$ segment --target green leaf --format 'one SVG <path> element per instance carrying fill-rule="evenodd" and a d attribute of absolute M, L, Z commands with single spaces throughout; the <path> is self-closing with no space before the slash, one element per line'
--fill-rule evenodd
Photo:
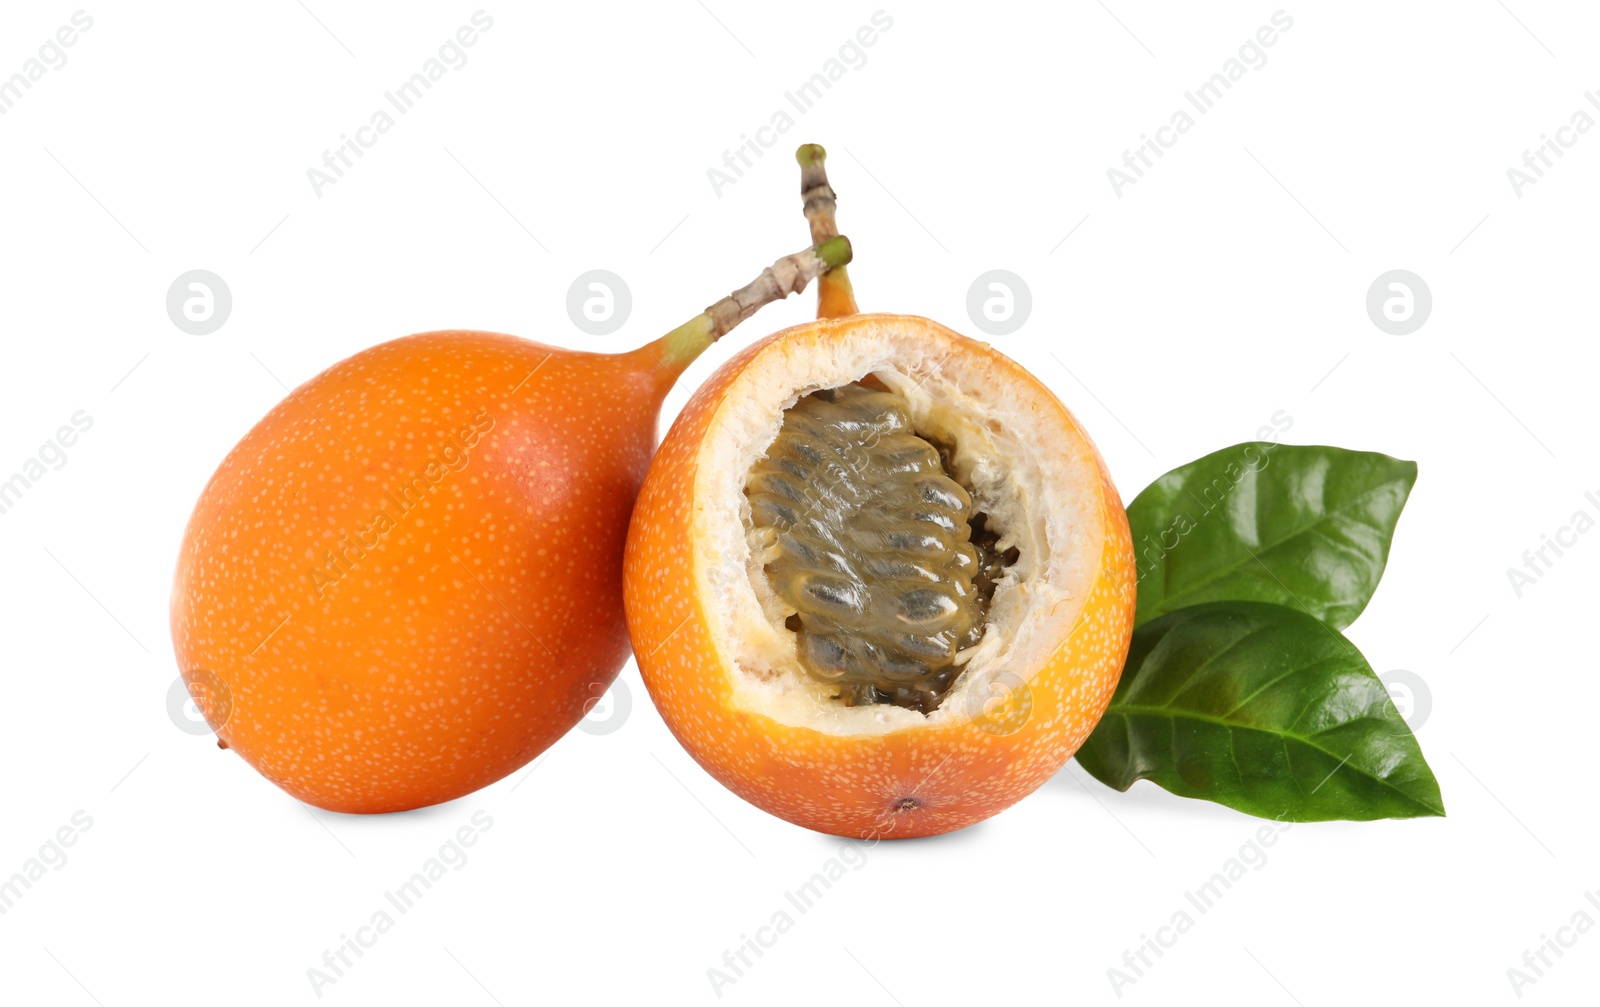
<path fill-rule="evenodd" d="M 1320 446 L 1289 446 L 1251 441 L 1226 448 L 1167 473 L 1140 493 L 1128 509 L 1138 568 L 1136 625 L 1196 603 L 1225 600 L 1265 601 L 1297 608 L 1339 630 L 1353 622 L 1370 600 L 1386 564 L 1394 528 L 1416 478 L 1416 464 L 1380 454 Z"/>
<path fill-rule="evenodd" d="M 1438 785 L 1416 741 L 1380 681 L 1357 649 L 1336 631 L 1294 609 L 1262 602 L 1214 602 L 1180 610 L 1136 629 L 1123 675 L 1107 712 L 1076 757 L 1085 770 L 1106 785 L 1124 791 L 1139 779 L 1148 779 L 1177 795 L 1210 800 L 1259 817 L 1293 821 L 1360 820 L 1445 815 Z"/>

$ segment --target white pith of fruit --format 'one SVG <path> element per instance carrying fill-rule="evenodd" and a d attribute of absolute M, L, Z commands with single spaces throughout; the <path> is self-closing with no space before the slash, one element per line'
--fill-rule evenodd
<path fill-rule="evenodd" d="M 905 332 L 895 316 L 855 316 L 835 337 L 821 342 L 777 340 L 747 364 L 726 391 L 698 452 L 694 491 L 694 573 L 707 627 L 731 679 L 733 707 L 789 725 L 841 736 L 878 734 L 950 724 L 983 716 L 992 680 L 1029 681 L 1057 651 L 1077 622 L 1105 549 L 1102 478 L 1094 447 L 1064 407 L 1038 382 L 1023 380 L 990 349 L 927 321 Z M 988 513 L 988 528 L 1000 534 L 999 551 L 1015 546 L 1019 555 L 995 588 L 982 641 L 966 657 L 962 673 L 938 709 L 929 715 L 887 704 L 848 706 L 836 698 L 840 686 L 817 680 L 804 669 L 796 652 L 796 635 L 783 624 L 793 609 L 776 595 L 751 544 L 751 512 L 743 490 L 749 471 L 780 433 L 784 412 L 805 394 L 857 381 L 870 374 L 905 400 L 918 434 L 952 445 L 952 474 L 973 496 L 974 512 Z"/>

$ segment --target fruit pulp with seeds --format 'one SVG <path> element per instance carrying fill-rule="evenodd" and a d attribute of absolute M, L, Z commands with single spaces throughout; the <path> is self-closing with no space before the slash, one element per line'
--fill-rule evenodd
<path fill-rule="evenodd" d="M 855 383 L 806 395 L 786 412 L 777 439 L 749 473 L 745 491 L 751 507 L 752 545 L 776 594 L 791 612 L 785 625 L 796 634 L 799 662 L 813 678 L 840 686 L 838 698 L 849 705 L 887 703 L 928 713 L 936 709 L 959 675 L 968 653 L 981 639 L 995 586 L 1016 553 L 998 551 L 999 535 L 987 528 L 987 514 L 974 514 L 971 494 L 952 476 L 950 447 L 934 444 L 914 431 L 905 399 L 881 386 Z"/>

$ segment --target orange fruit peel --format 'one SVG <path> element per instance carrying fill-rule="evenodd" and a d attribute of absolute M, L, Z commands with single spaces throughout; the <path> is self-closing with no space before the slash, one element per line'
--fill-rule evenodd
<path fill-rule="evenodd" d="M 371 347 L 311 378 L 264 417 L 227 456 L 201 493 L 183 538 L 171 597 L 171 633 L 181 673 L 218 740 L 295 798 L 328 810 L 357 813 L 402 811 L 458 798 L 516 771 L 565 734 L 603 693 L 627 658 L 628 640 L 621 607 L 621 560 L 631 507 L 654 446 L 658 410 L 676 378 L 713 341 L 759 309 L 849 259 L 848 241 L 838 238 L 775 262 L 750 284 L 653 342 L 623 355 L 580 352 L 496 333 L 453 331 L 418 334 Z"/>

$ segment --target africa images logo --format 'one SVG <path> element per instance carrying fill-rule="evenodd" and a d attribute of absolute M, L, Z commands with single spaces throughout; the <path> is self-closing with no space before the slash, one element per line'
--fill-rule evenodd
<path fill-rule="evenodd" d="M 447 443 L 440 453 L 441 461 L 431 462 L 396 488 L 384 490 L 384 500 L 362 529 L 356 532 L 353 540 L 349 531 L 342 534 L 336 549 L 324 550 L 322 567 L 311 567 L 308 575 L 319 599 L 324 598 L 343 581 L 368 552 L 381 546 L 398 524 L 449 476 L 464 469 L 470 460 L 470 452 L 496 423 L 485 408 L 480 408 L 471 423 L 450 434 Z"/>
<path fill-rule="evenodd" d="M 1251 38 L 1247 38 L 1237 51 L 1237 56 L 1225 59 L 1222 69 L 1182 96 L 1200 117 L 1208 114 L 1228 91 L 1250 71 L 1263 69 L 1269 60 L 1265 49 L 1275 45 L 1294 25 L 1294 19 L 1281 9 L 1271 15 L 1270 24 L 1261 25 Z M 1124 189 L 1137 183 L 1154 164 L 1151 155 L 1159 159 L 1196 125 L 1196 118 L 1181 107 L 1171 113 L 1169 123 L 1154 130 L 1154 138 L 1142 133 L 1139 145 L 1123 152 L 1122 167 L 1108 167 L 1106 174 L 1116 196 L 1122 198 Z"/>
<path fill-rule="evenodd" d="M 35 455 L 24 460 L 17 471 L 8 477 L 0 472 L 0 516 L 15 508 L 25 494 L 51 471 L 58 471 L 66 466 L 69 459 L 68 451 L 78 443 L 79 438 L 94 426 L 94 418 L 82 409 L 70 416 L 70 425 L 61 425 L 50 440 L 46 441 Z"/>

